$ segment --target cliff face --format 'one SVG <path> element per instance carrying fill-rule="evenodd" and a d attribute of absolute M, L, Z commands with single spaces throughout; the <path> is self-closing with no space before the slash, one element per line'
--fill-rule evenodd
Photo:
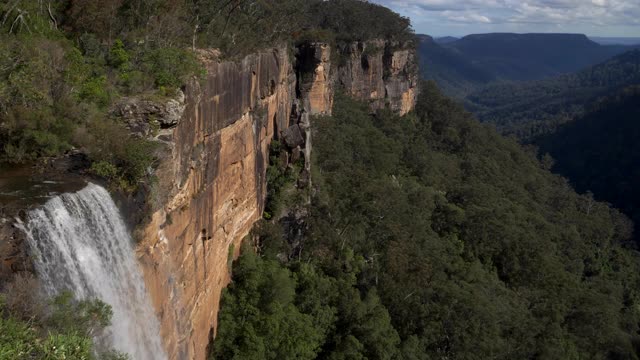
<path fill-rule="evenodd" d="M 286 48 L 275 49 L 248 56 L 239 62 L 218 61 L 215 52 L 201 53 L 208 72 L 206 80 L 190 82 L 184 91 L 184 109 L 180 120 L 167 122 L 169 126 L 163 126 L 161 140 L 170 146 L 170 155 L 163 159 L 156 172 L 158 181 L 152 193 L 155 209 L 150 222 L 139 233 L 138 257 L 143 268 L 147 285 L 160 319 L 162 336 L 171 359 L 205 359 L 208 344 L 215 334 L 221 291 L 229 283 L 229 266 L 254 223 L 261 218 L 266 194 L 266 169 L 270 142 L 277 137 L 295 154 L 304 153 L 305 159 L 309 159 L 311 150 L 310 115 L 331 113 L 335 87 L 342 83 L 355 97 L 370 99 L 376 109 L 386 105 L 403 114 L 412 109 L 415 101 L 415 81 L 409 71 L 413 56 L 412 51 L 381 53 L 373 57 L 368 68 L 362 67 L 362 54 L 354 50 L 353 59 L 345 68 L 332 64 L 331 48 L 323 44 L 311 44 L 298 47 L 294 64 Z M 126 105 L 122 113 L 135 115 L 134 125 L 141 122 L 140 116 L 157 110 L 138 109 L 133 105 Z M 306 170 L 308 175 L 310 161 L 306 161 Z"/>
<path fill-rule="evenodd" d="M 297 61 L 298 90 L 302 99 L 306 101 L 305 107 L 310 115 L 330 115 L 333 106 L 334 84 L 334 79 L 331 60 L 332 48 L 325 44 L 316 43 L 312 44 L 303 45 L 298 48 Z"/>
<path fill-rule="evenodd" d="M 162 163 L 157 172 L 161 206 L 153 215 L 151 223 L 146 227 L 139 251 L 140 261 L 144 269 L 147 285 L 159 314 L 162 327 L 162 334 L 171 359 L 204 359 L 207 345 L 214 332 L 221 290 L 229 281 L 228 270 L 229 258 L 239 251 L 241 241 L 249 232 L 254 222 L 261 217 L 266 186 L 265 171 L 268 159 L 268 147 L 275 132 L 288 127 L 295 90 L 295 76 L 285 48 L 247 56 L 241 63 L 218 62 L 214 59 L 206 59 L 208 76 L 204 83 L 194 81 L 186 87 L 186 107 L 184 116 L 172 133 L 172 155 Z"/>
<path fill-rule="evenodd" d="M 403 115 L 414 109 L 417 95 L 418 76 L 415 50 L 399 44 L 376 40 L 364 42 L 355 42 L 341 49 L 338 67 L 338 83 L 352 96 L 358 99 L 368 101 L 373 111 L 387 107 Z"/>

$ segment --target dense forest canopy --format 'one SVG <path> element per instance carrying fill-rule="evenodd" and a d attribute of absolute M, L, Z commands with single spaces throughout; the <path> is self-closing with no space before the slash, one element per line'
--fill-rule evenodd
<path fill-rule="evenodd" d="M 630 85 L 640 83 L 640 50 L 632 50 L 578 72 L 548 79 L 528 82 L 514 82 L 490 85 L 468 95 L 465 99 L 466 106 L 476 114 L 481 121 L 493 124 L 503 133 L 515 135 L 522 140 L 529 141 L 540 135 L 553 132 L 561 124 L 572 120 L 577 116 L 583 114 L 586 108 L 599 97 L 618 91 Z"/>
<path fill-rule="evenodd" d="M 596 199 L 609 202 L 633 218 L 636 225 L 636 235 L 640 229 L 640 193 L 637 185 L 640 181 L 640 149 L 637 143 L 640 136 L 640 85 L 635 85 L 609 95 L 590 105 L 584 115 L 560 127 L 556 132 L 535 139 L 535 144 L 539 146 L 541 154 L 549 153 L 554 160 L 553 170 L 567 177 L 580 193 L 591 192 Z"/>
<path fill-rule="evenodd" d="M 630 240 L 632 225 L 624 215 L 591 197 L 576 194 L 563 178 L 548 173 L 548 164 L 540 162 L 514 142 L 503 138 L 479 122 L 430 84 L 423 88 L 415 113 L 401 119 L 387 112 L 371 116 L 366 105 L 337 95 L 333 117 L 314 119 L 314 180 L 316 192 L 310 205 L 293 205 L 281 220 L 264 222 L 255 230 L 259 240 L 245 251 L 233 268 L 233 282 L 223 296 L 217 339 L 213 342 L 212 357 L 218 359 L 422 359 L 426 358 L 481 359 L 551 358 L 556 359 L 613 358 L 636 359 L 640 349 L 638 300 L 638 255 Z"/>

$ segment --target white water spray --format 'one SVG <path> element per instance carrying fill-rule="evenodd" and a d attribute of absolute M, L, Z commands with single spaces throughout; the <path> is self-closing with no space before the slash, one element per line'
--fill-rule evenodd
<path fill-rule="evenodd" d="M 112 324 L 106 334 L 114 349 L 129 354 L 133 360 L 162 360 L 167 358 L 160 341 L 159 325 L 146 292 L 145 286 L 136 261 L 131 237 L 109 193 L 100 186 L 90 184 L 78 193 L 69 193 L 51 199 L 41 208 L 31 211 L 23 227 L 33 254 L 36 269 L 48 293 L 53 295 L 65 290 L 71 290 L 78 299 L 99 299 L 111 305 L 113 312 Z"/>

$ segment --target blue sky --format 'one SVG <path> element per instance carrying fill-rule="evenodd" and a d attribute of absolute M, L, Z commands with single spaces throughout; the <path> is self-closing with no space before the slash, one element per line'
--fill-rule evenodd
<path fill-rule="evenodd" d="M 640 0 L 369 0 L 372 2 L 384 5 L 403 15 L 411 18 L 416 33 L 423 33 L 438 36 L 448 35 L 459 36 L 474 33 L 499 32 L 550 32 L 583 33 L 591 36 L 630 37 L 640 37 Z"/>

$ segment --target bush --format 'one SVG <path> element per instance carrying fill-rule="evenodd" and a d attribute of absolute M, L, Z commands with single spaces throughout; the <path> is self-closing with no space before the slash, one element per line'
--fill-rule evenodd
<path fill-rule="evenodd" d="M 59 360 L 67 359 L 126 360 L 128 356 L 93 342 L 93 337 L 100 334 L 110 324 L 112 313 L 110 306 L 99 300 L 77 301 L 70 292 L 63 293 L 49 300 L 46 308 L 40 308 L 41 300 L 38 292 L 34 291 L 34 280 L 30 278 L 16 277 L 0 295 L 0 359 L 36 359 Z M 5 297 L 14 297 L 17 294 L 20 298 L 23 304 L 12 304 L 4 300 Z M 29 294 L 24 295 L 19 287 L 27 283 Z"/>
<path fill-rule="evenodd" d="M 97 161 L 92 163 L 90 171 L 96 175 L 105 179 L 112 180 L 116 179 L 119 175 L 119 169 L 113 164 L 109 162 L 105 161 Z"/>
<path fill-rule="evenodd" d="M 128 192 L 135 191 L 140 183 L 146 176 L 154 161 L 154 153 L 158 145 L 153 142 L 133 136 L 120 123 L 99 117 L 90 121 L 88 129 L 82 137 L 78 136 L 78 140 L 87 151 L 90 158 L 93 162 L 91 170 L 95 175 L 106 178 L 116 188 Z"/>
<path fill-rule="evenodd" d="M 201 66 L 192 52 L 186 50 L 175 48 L 158 48 L 150 51 L 143 55 L 142 68 L 154 79 L 156 87 L 161 88 L 177 89 L 186 82 L 189 76 L 202 72 Z"/>
<path fill-rule="evenodd" d="M 79 96 L 82 100 L 94 103 L 101 107 L 104 107 L 108 105 L 110 101 L 110 95 L 107 89 L 107 79 L 105 75 L 96 76 L 89 79 L 83 84 L 79 93 Z"/>
<path fill-rule="evenodd" d="M 292 190 L 295 183 L 298 178 L 303 166 L 302 161 L 292 166 L 288 166 L 282 163 L 280 156 L 285 147 L 279 141 L 275 140 L 270 145 L 269 160 L 269 164 L 266 175 L 267 185 L 267 196 L 263 218 L 269 220 L 274 217 L 279 218 L 282 212 L 291 201 L 290 197 L 287 196 L 287 190 Z"/>
<path fill-rule="evenodd" d="M 69 119 L 61 117 L 50 109 L 30 109 L 22 107 L 14 107 L 7 115 L 0 131 L 0 143 L 1 149 L 0 160 L 11 162 L 21 162 L 33 160 L 42 157 L 55 156 L 71 148 L 70 141 L 73 124 Z"/>
<path fill-rule="evenodd" d="M 110 50 L 109 55 L 109 64 L 113 67 L 120 70 L 126 71 L 129 67 L 130 55 L 126 50 L 123 42 L 118 38 L 114 43 Z"/>

